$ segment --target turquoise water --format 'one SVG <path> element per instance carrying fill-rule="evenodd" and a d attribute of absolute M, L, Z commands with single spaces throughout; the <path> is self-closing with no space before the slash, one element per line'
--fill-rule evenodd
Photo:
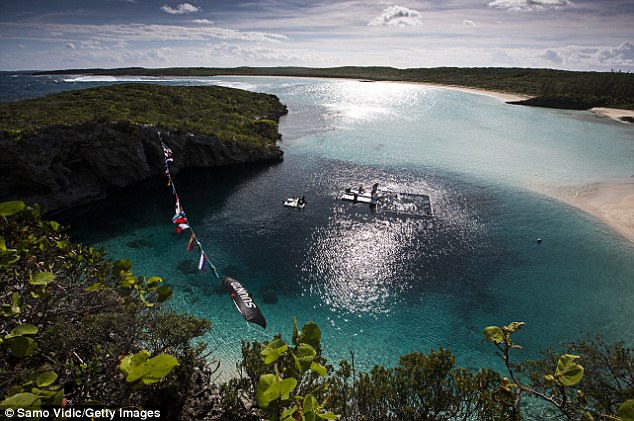
<path fill-rule="evenodd" d="M 222 274 L 236 277 L 253 292 L 269 323 L 267 334 L 290 332 L 293 314 L 301 321 L 314 320 L 323 329 L 325 354 L 334 362 L 354 351 L 356 361 L 365 369 L 376 363 L 393 365 L 401 354 L 441 347 L 452 348 L 463 366 L 498 365 L 492 347 L 481 342 L 483 327 L 523 320 L 528 324 L 515 340 L 526 348 L 517 351 L 517 360 L 536 356 L 539 349 L 598 332 L 634 345 L 634 247 L 601 223 L 550 196 L 583 189 L 590 183 L 625 180 L 634 176 L 634 131 L 630 125 L 618 124 L 586 113 L 511 106 L 489 96 L 408 84 L 286 78 L 221 77 L 160 80 L 171 84 L 217 84 L 276 94 L 291 111 L 280 121 L 285 162 L 256 168 L 185 172 L 174 177 L 182 202 L 207 254 Z M 228 374 L 239 356 L 240 340 L 264 340 L 268 337 L 245 324 L 212 274 L 190 272 L 198 257 L 186 251 L 188 237 L 173 234 L 173 199 L 163 179 L 153 179 L 66 217 L 81 240 L 102 245 L 111 258 L 131 257 L 136 273 L 163 276 L 176 289 L 172 304 L 177 309 L 210 319 L 215 327 L 206 338 Z M 337 200 L 345 187 L 377 183 L 395 190 L 430 194 L 436 215 L 432 220 L 373 213 L 369 208 Z M 43 80 L 56 89 L 68 89 L 114 81 L 57 77 Z M 282 200 L 293 195 L 306 195 L 309 204 L 302 213 L 281 207 Z"/>

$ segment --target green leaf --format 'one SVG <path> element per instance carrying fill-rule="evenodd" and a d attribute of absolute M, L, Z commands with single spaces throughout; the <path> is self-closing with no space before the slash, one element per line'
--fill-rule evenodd
<path fill-rule="evenodd" d="M 496 344 L 501 344 L 504 340 L 504 335 L 503 330 L 496 326 L 490 326 L 484 329 L 484 335 L 486 339 L 487 340 Z"/>
<path fill-rule="evenodd" d="M 8 397 L 15 395 L 24 391 L 23 387 L 19 385 L 15 385 L 13 386 L 12 386 L 8 389 L 7 394 Z"/>
<path fill-rule="evenodd" d="M 21 324 L 12 329 L 10 333 L 6 336 L 5 335 L 5 339 L 9 339 L 14 337 L 26 335 L 37 334 L 39 329 L 35 326 L 31 324 Z"/>
<path fill-rule="evenodd" d="M 7 250 L 4 236 L 0 236 L 0 251 L 4 251 Z"/>
<path fill-rule="evenodd" d="M 310 344 L 303 343 L 293 351 L 293 354 L 297 369 L 301 372 L 305 372 L 309 370 L 314 359 L 317 354 L 315 350 Z"/>
<path fill-rule="evenodd" d="M 5 406 L 18 407 L 22 408 L 29 407 L 37 407 L 41 405 L 41 401 L 39 397 L 32 393 L 25 392 L 23 393 L 19 393 L 8 398 L 3 401 L 0 405 Z"/>
<path fill-rule="evenodd" d="M 0 216 L 10 216 L 15 214 L 23 210 L 25 206 L 24 202 L 20 201 L 10 201 L 6 202 L 0 203 Z"/>
<path fill-rule="evenodd" d="M 313 420 L 316 413 L 319 412 L 319 403 L 315 397 L 309 393 L 305 396 L 304 397 L 304 415 L 307 415 L 311 413 L 313 414 Z"/>
<path fill-rule="evenodd" d="M 503 330 L 509 333 L 515 333 L 515 332 L 520 330 L 523 325 L 524 327 L 525 323 L 526 322 L 512 322 L 512 323 L 506 326 L 504 326 Z"/>
<path fill-rule="evenodd" d="M 9 266 L 16 262 L 20 259 L 20 255 L 18 251 L 13 249 L 10 249 L 6 250 L 0 250 L 0 266 L 8 267 Z"/>
<path fill-rule="evenodd" d="M 297 380 L 293 378 L 280 379 L 276 374 L 265 374 L 261 376 L 256 389 L 256 399 L 258 406 L 264 409 L 268 408 L 271 402 L 278 399 L 285 400 L 289 399 L 290 393 L 297 385 Z"/>
<path fill-rule="evenodd" d="M 173 368 L 179 365 L 179 364 L 176 358 L 168 354 L 162 354 L 148 360 L 140 365 L 132 368 L 132 369 L 126 378 L 127 383 L 134 383 L 140 381 L 145 384 L 155 383 L 163 379 L 171 372 Z"/>
<path fill-rule="evenodd" d="M 275 374 L 265 374 L 261 375 L 256 388 L 256 400 L 260 408 L 267 409 L 271 402 L 279 397 L 274 395 L 272 389 L 273 384 L 280 380 L 278 378 Z"/>
<path fill-rule="evenodd" d="M 105 289 L 105 285 L 99 282 L 95 283 L 93 283 L 93 284 L 85 288 L 86 293 L 87 292 L 91 292 Z"/>
<path fill-rule="evenodd" d="M 298 409 L 299 408 L 295 405 L 291 406 L 293 407 L 283 410 L 280 419 L 282 421 L 295 421 L 295 417 L 293 415 Z"/>
<path fill-rule="evenodd" d="M 49 398 L 54 397 L 52 396 L 56 395 L 57 391 L 51 390 L 43 390 L 36 387 L 31 388 L 31 392 L 35 394 L 41 398 L 45 401 Z"/>
<path fill-rule="evenodd" d="M 147 282 L 147 287 L 148 289 L 152 289 L 156 288 L 159 284 L 163 282 L 163 280 L 159 277 L 154 276 L 149 278 Z"/>
<path fill-rule="evenodd" d="M 62 388 L 56 393 L 52 400 L 51 404 L 54 405 L 59 406 L 63 403 L 64 395 L 64 389 Z"/>
<path fill-rule="evenodd" d="M 580 382 L 584 374 L 584 370 L 582 366 L 573 362 L 581 357 L 564 353 L 560 358 L 559 358 L 555 374 L 555 378 L 562 384 L 566 386 L 572 386 Z"/>
<path fill-rule="evenodd" d="M 336 420 L 341 418 L 341 415 L 335 415 L 334 413 L 330 412 L 329 413 L 317 414 L 319 418 L 327 420 Z"/>
<path fill-rule="evenodd" d="M 130 372 L 132 368 L 131 362 L 132 358 L 132 354 L 128 354 L 122 358 L 120 363 L 119 366 L 119 370 L 127 377 Z"/>
<path fill-rule="evenodd" d="M 624 403 L 620 405 L 618 410 L 618 414 L 622 421 L 634 421 L 634 399 L 631 399 L 624 402 Z"/>
<path fill-rule="evenodd" d="M 284 341 L 280 339 L 276 339 L 265 346 L 261 351 L 261 355 L 265 364 L 270 364 L 277 360 L 280 356 L 288 350 L 288 345 Z"/>
<path fill-rule="evenodd" d="M 32 285 L 37 285 L 46 286 L 55 279 L 55 275 L 53 273 L 49 272 L 39 272 L 35 274 L 29 282 Z"/>
<path fill-rule="evenodd" d="M 302 327 L 302 337 L 300 341 L 302 343 L 308 344 L 313 347 L 318 354 L 322 353 L 321 352 L 320 342 L 321 338 L 321 332 L 318 326 L 313 321 L 309 321 Z"/>
<path fill-rule="evenodd" d="M 37 386 L 40 387 L 46 387 L 51 385 L 52 384 L 57 380 L 58 376 L 55 372 L 51 371 L 44 373 L 37 377 L 36 382 Z"/>
<path fill-rule="evenodd" d="M 293 325 L 293 330 L 292 341 L 294 345 L 299 345 L 299 332 L 297 324 L 296 317 L 294 316 L 292 317 Z"/>
<path fill-rule="evenodd" d="M 157 289 L 158 298 L 158 302 L 163 302 L 167 300 L 172 296 L 173 292 L 172 288 L 166 285 L 163 285 Z"/>
<path fill-rule="evenodd" d="M 132 265 L 131 261 L 126 259 L 121 259 L 113 263 L 113 272 L 116 274 L 120 274 L 118 273 L 128 271 L 131 269 Z"/>
<path fill-rule="evenodd" d="M 325 376 L 327 373 L 326 369 L 321 365 L 320 364 L 313 361 L 310 367 L 311 371 L 315 372 L 320 376 Z"/>
<path fill-rule="evenodd" d="M 60 227 L 60 224 L 57 222 L 52 220 L 47 222 L 49 222 L 49 224 L 54 231 L 58 231 Z"/>
<path fill-rule="evenodd" d="M 9 345 L 10 350 L 13 356 L 18 358 L 22 358 L 33 353 L 34 349 L 31 347 L 35 342 L 30 338 L 23 336 L 18 336 L 6 341 Z"/>
<path fill-rule="evenodd" d="M 133 368 L 147 362 L 151 355 L 148 350 L 141 350 L 141 351 L 131 357 L 131 364 L 132 368 Z"/>

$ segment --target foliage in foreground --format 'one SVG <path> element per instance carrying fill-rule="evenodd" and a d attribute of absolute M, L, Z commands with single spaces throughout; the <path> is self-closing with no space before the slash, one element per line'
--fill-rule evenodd
<path fill-rule="evenodd" d="M 161 303 L 171 297 L 171 289 L 158 277 L 147 278 L 132 275 L 130 261 L 109 262 L 100 251 L 71 242 L 57 222 L 42 220 L 38 208 L 25 207 L 22 202 L 7 202 L 0 205 L 0 354 L 0 399 L 3 405 L 24 407 L 50 404 L 63 407 L 89 404 L 158 406 L 168 398 L 174 418 L 186 402 L 192 386 L 190 381 L 194 368 L 202 365 L 202 350 L 192 345 L 191 340 L 205 333 L 210 327 L 209 321 L 161 310 Z"/>
<path fill-rule="evenodd" d="M 401 357 L 397 366 L 390 368 L 378 366 L 357 375 L 353 364 L 343 359 L 336 370 L 321 356 L 320 330 L 313 322 L 307 322 L 300 335 L 294 320 L 292 348 L 278 336 L 270 342 L 242 343 L 242 360 L 237 367 L 241 377 L 222 385 L 226 420 L 258 419 L 257 412 L 269 420 L 279 421 L 334 419 L 376 421 L 563 419 L 570 420 L 634 420 L 634 352 L 620 343 L 609 345 L 599 338 L 564 345 L 564 354 L 558 354 L 551 350 L 545 352 L 546 359 L 519 364 L 512 362 L 512 349 L 520 347 L 511 338 L 525 324 L 516 322 L 503 327 L 492 326 L 484 329 L 484 338 L 496 347 L 507 368 L 507 378 L 486 367 L 476 372 L 457 367 L 454 355 L 447 349 L 432 350 L 427 354 L 415 352 Z M 257 402 L 259 409 L 255 413 L 245 406 L 244 402 Z M 312 341 L 306 348 L 307 337 Z"/>

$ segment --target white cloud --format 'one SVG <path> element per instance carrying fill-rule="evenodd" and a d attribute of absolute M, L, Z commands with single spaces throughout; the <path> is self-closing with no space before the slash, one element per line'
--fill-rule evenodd
<path fill-rule="evenodd" d="M 181 3 L 176 8 L 172 8 L 172 7 L 166 4 L 160 8 L 165 12 L 171 14 L 186 14 L 198 12 L 201 9 L 188 3 Z"/>
<path fill-rule="evenodd" d="M 246 47 L 235 44 L 223 42 L 217 44 L 209 45 L 210 49 L 207 53 L 213 56 L 222 56 L 235 58 L 238 57 L 251 63 L 268 62 L 280 62 L 291 63 L 304 62 L 308 60 L 318 60 L 318 57 L 315 57 L 287 49 L 282 49 L 259 47 Z"/>
<path fill-rule="evenodd" d="M 203 41 L 211 39 L 236 40 L 254 42 L 280 42 L 288 38 L 284 35 L 275 33 L 255 32 L 244 32 L 234 29 L 216 27 L 198 26 L 156 25 L 135 24 L 113 25 L 65 25 L 53 24 L 45 25 L 31 24 L 22 26 L 23 30 L 27 31 L 29 39 L 37 39 L 41 41 L 51 41 L 50 33 L 55 33 L 59 37 L 74 39 L 80 38 L 93 41 L 106 42 L 129 42 L 172 41 Z"/>
<path fill-rule="evenodd" d="M 191 21 L 194 23 L 203 24 L 213 24 L 213 22 L 207 19 L 195 19 Z"/>
<path fill-rule="evenodd" d="M 600 49 L 598 52 L 599 61 L 604 62 L 611 62 L 618 63 L 622 65 L 630 65 L 634 64 L 634 44 L 631 42 L 625 42 L 617 47 Z"/>
<path fill-rule="evenodd" d="M 563 59 L 561 55 L 557 52 L 551 49 L 548 49 L 539 56 L 550 62 L 557 64 L 562 64 L 564 60 Z"/>
<path fill-rule="evenodd" d="M 381 15 L 377 17 L 367 24 L 370 26 L 415 26 L 421 24 L 420 17 L 421 19 L 421 13 L 416 10 L 396 5 L 394 5 L 386 8 Z"/>
<path fill-rule="evenodd" d="M 476 26 L 475 22 L 471 20 L 465 20 L 467 19 L 463 20 L 463 26 L 466 27 L 474 27 Z"/>
<path fill-rule="evenodd" d="M 511 11 L 529 11 L 534 10 L 557 9 L 573 5 L 575 4 L 569 0 L 494 0 L 488 3 L 488 6 L 491 7 L 503 9 L 507 9 Z"/>
<path fill-rule="evenodd" d="M 624 68 L 632 68 L 634 65 L 634 43 L 630 42 L 624 42 L 616 47 L 604 46 L 600 47 L 576 46 L 570 46 L 559 48 L 549 49 L 539 54 L 539 57 L 553 63 L 558 64 L 565 63 L 567 68 L 576 68 L 580 69 L 589 68 L 593 69 Z"/>
<path fill-rule="evenodd" d="M 65 44 L 65 46 L 66 48 L 74 50 L 75 48 L 76 50 L 76 47 L 74 43 L 69 43 L 71 42 Z"/>

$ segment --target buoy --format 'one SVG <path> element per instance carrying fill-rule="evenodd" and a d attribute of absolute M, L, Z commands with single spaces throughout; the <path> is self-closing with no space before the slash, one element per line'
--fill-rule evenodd
<path fill-rule="evenodd" d="M 542 243 L 542 239 L 540 238 L 539 238 L 536 240 L 538 244 Z"/>

